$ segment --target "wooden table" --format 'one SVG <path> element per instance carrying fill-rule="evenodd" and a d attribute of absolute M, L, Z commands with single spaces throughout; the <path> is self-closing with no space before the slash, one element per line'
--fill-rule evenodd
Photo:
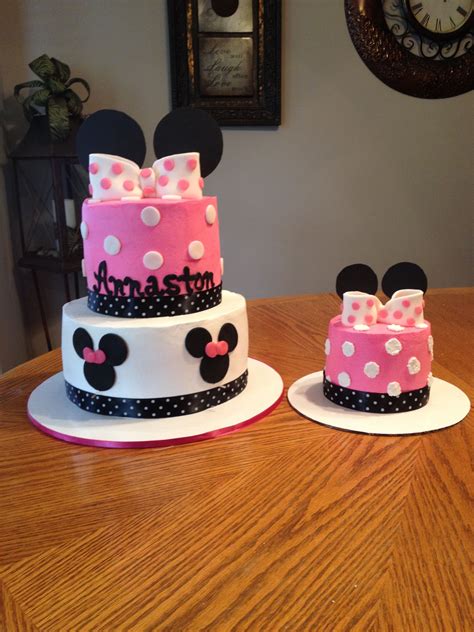
<path fill-rule="evenodd" d="M 57 441 L 32 427 L 24 414 L 28 395 L 37 384 L 61 368 L 58 350 L 14 369 L 0 379 L 1 422 L 0 539 L 0 578 L 2 586 L 3 630 L 262 630 L 467 631 L 472 629 L 469 595 L 470 508 L 468 495 L 472 488 L 469 452 L 473 418 L 446 430 L 422 436 L 386 437 L 352 434 L 330 429 L 297 416 L 285 400 L 269 417 L 237 433 L 216 440 L 159 450 L 109 450 L 77 446 Z M 251 354 L 281 370 L 287 388 L 298 377 L 321 368 L 328 319 L 338 311 L 339 299 L 332 295 L 250 301 Z M 426 308 L 435 333 L 434 374 L 459 386 L 473 399 L 474 290 L 430 290 Z"/>

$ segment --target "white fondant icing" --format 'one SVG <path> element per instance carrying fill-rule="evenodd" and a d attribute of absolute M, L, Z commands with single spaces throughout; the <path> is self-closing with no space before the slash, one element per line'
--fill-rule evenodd
<path fill-rule="evenodd" d="M 377 313 L 381 306 L 380 300 L 375 296 L 364 292 L 356 291 L 351 291 L 343 293 L 343 308 L 341 316 L 341 321 L 344 326 L 353 326 L 363 324 L 374 325 L 377 320 Z"/>
<path fill-rule="evenodd" d="M 211 225 L 215 222 L 217 215 L 216 208 L 212 205 L 208 205 L 205 212 L 206 222 Z"/>
<path fill-rule="evenodd" d="M 397 324 L 389 324 L 388 326 L 387 324 L 387 329 L 398 332 L 402 331 L 406 328 L 405 327 Z"/>
<path fill-rule="evenodd" d="M 355 352 L 355 346 L 352 342 L 348 341 L 345 341 L 342 345 L 342 350 L 343 354 L 347 357 L 351 357 Z"/>
<path fill-rule="evenodd" d="M 121 242 L 116 236 L 112 235 L 108 235 L 104 240 L 103 246 L 106 253 L 110 255 L 116 255 L 120 252 L 121 248 Z"/>
<path fill-rule="evenodd" d="M 369 361 L 371 362 L 366 363 L 364 367 L 364 373 L 367 377 L 372 378 L 376 378 L 380 371 L 380 369 L 379 365 L 375 362 L 373 361 Z"/>
<path fill-rule="evenodd" d="M 385 344 L 385 348 L 387 352 L 391 355 L 398 355 L 402 349 L 402 345 L 399 340 L 395 338 L 390 338 Z"/>
<path fill-rule="evenodd" d="M 156 186 L 159 197 L 176 194 L 184 198 L 188 198 L 201 199 L 203 195 L 200 185 L 201 175 L 200 166 L 199 153 L 195 152 L 187 152 L 164 157 L 160 158 L 153 163 L 153 167 L 156 177 Z"/>
<path fill-rule="evenodd" d="M 338 375 L 338 382 L 341 386 L 346 387 L 350 386 L 351 380 L 349 374 L 346 372 L 340 372 Z"/>
<path fill-rule="evenodd" d="M 423 322 L 422 323 L 418 323 L 414 326 L 417 328 L 422 329 L 426 329 L 428 326 L 428 324 Z"/>
<path fill-rule="evenodd" d="M 84 240 L 87 239 L 89 232 L 88 226 L 86 222 L 82 221 L 80 225 L 80 229 L 81 235 Z"/>
<path fill-rule="evenodd" d="M 416 374 L 420 371 L 421 367 L 420 361 L 414 356 L 412 356 L 408 361 L 407 366 L 408 370 L 411 375 L 415 375 Z"/>
<path fill-rule="evenodd" d="M 434 379 L 431 371 L 428 375 L 427 385 L 430 387 L 432 386 L 433 380 Z"/>
<path fill-rule="evenodd" d="M 387 394 L 391 396 L 395 396 L 398 397 L 401 393 L 401 388 L 399 383 L 395 381 L 388 383 L 387 390 Z"/>
<path fill-rule="evenodd" d="M 78 299 L 66 304 L 63 308 L 62 354 L 65 379 L 74 386 L 89 392 L 97 393 L 85 379 L 83 370 L 84 362 L 77 354 L 73 347 L 72 340 L 76 328 L 83 327 L 90 335 L 96 350 L 102 336 L 111 333 L 121 336 L 128 346 L 128 356 L 124 363 L 115 368 L 116 380 L 112 388 L 100 394 L 105 395 L 132 398 L 166 397 L 198 392 L 224 384 L 237 378 L 247 369 L 248 347 L 248 330 L 245 298 L 241 295 L 224 291 L 222 303 L 215 307 L 204 311 L 186 315 L 145 319 L 118 318 L 113 315 L 98 315 L 87 308 L 87 298 Z M 226 323 L 234 324 L 238 333 L 238 345 L 229 355 L 229 369 L 221 382 L 214 384 L 205 383 L 200 374 L 200 359 L 192 357 L 185 349 L 185 339 L 190 330 L 199 327 L 206 328 L 216 343 L 221 327 Z"/>
<path fill-rule="evenodd" d="M 366 331 L 370 329 L 371 328 L 367 325 L 363 324 L 358 324 L 354 326 L 353 329 L 357 331 Z"/>
<path fill-rule="evenodd" d="M 195 240 L 190 243 L 188 247 L 188 253 L 191 258 L 195 260 L 198 260 L 202 258 L 204 254 L 204 246 L 202 242 L 198 240 Z"/>
<path fill-rule="evenodd" d="M 85 277 L 87 276 L 86 270 L 85 259 L 82 259 L 81 262 L 81 266 L 82 276 Z"/>
<path fill-rule="evenodd" d="M 167 194 L 160 196 L 164 199 L 177 200 L 183 199 L 181 195 L 171 194 Z"/>
<path fill-rule="evenodd" d="M 156 226 L 160 222 L 161 216 L 159 210 L 155 207 L 151 206 L 147 206 L 142 209 L 141 214 L 141 219 L 143 223 L 147 226 L 152 227 Z"/>
<path fill-rule="evenodd" d="M 139 174 L 140 170 L 137 164 L 132 161 L 122 157 L 106 154 L 90 154 L 89 159 L 89 179 L 94 191 L 94 200 L 119 200 L 125 197 L 133 196 L 136 199 L 141 199 L 142 195 L 139 182 Z M 130 185 L 130 189 L 124 188 L 124 183 Z M 120 170 L 120 174 L 115 172 L 117 165 Z"/>
<path fill-rule="evenodd" d="M 429 335 L 428 338 L 428 347 L 432 360 L 434 357 L 434 340 L 432 335 Z"/>
<path fill-rule="evenodd" d="M 325 341 L 324 350 L 326 355 L 329 355 L 331 351 L 331 343 L 329 339 L 326 339 Z"/>
<path fill-rule="evenodd" d="M 143 263 L 145 267 L 151 270 L 155 270 L 160 268 L 162 266 L 164 259 L 161 253 L 157 251 L 149 251 L 144 255 L 143 259 Z"/>

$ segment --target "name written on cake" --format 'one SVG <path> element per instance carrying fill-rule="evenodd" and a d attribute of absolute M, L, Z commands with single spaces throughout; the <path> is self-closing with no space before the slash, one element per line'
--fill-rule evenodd
<path fill-rule="evenodd" d="M 169 274 L 163 277 L 161 285 L 156 277 L 151 274 L 146 280 L 146 284 L 142 287 L 141 282 L 128 276 L 121 279 L 108 274 L 107 263 L 104 259 L 98 266 L 98 271 L 93 273 L 97 283 L 93 285 L 93 291 L 115 297 L 130 297 L 175 296 L 181 294 L 190 294 L 214 288 L 213 272 L 207 271 L 191 274 L 189 267 L 185 266 L 181 274 Z"/>

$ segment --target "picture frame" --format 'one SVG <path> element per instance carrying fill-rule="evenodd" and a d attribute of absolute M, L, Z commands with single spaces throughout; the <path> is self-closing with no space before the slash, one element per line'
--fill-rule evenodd
<path fill-rule="evenodd" d="M 168 0 L 168 16 L 172 107 L 197 107 L 207 111 L 223 126 L 279 126 L 281 119 L 281 0 Z"/>

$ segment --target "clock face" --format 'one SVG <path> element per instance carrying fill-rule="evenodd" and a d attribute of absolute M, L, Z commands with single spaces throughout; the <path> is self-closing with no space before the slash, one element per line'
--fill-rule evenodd
<path fill-rule="evenodd" d="M 473 0 L 406 0 L 406 5 L 409 12 L 418 25 L 427 31 L 433 34 L 444 35 L 453 35 L 462 30 L 466 27 L 471 18 L 473 10 Z"/>

